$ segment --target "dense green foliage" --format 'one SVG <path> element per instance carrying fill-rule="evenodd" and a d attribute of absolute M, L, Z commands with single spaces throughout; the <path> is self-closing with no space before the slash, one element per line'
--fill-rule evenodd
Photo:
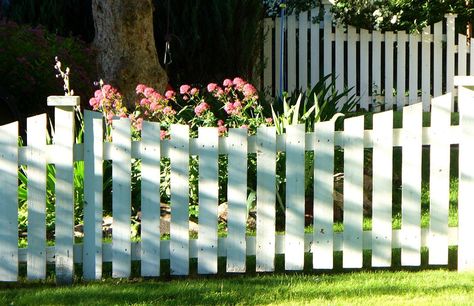
<path fill-rule="evenodd" d="M 94 60 L 94 52 L 83 43 L 75 38 L 64 38 L 51 33 L 40 26 L 35 28 L 10 22 L 1 22 L 0 27 L 0 76 L 0 87 L 3 93 L 13 97 L 16 103 L 9 105 L 24 118 L 30 115 L 49 111 L 46 105 L 46 96 L 62 94 L 62 81 L 55 78 L 55 73 L 53 68 L 55 55 L 61 57 L 70 66 L 74 68 L 71 77 L 71 82 L 76 95 L 87 96 L 92 91 L 94 78 L 96 74 Z M 10 118 L 10 121 L 17 120 L 22 118 Z"/>

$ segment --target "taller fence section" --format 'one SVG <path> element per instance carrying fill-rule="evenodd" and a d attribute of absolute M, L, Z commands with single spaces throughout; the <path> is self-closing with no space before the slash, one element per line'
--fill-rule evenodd
<path fill-rule="evenodd" d="M 275 97 L 282 91 L 291 92 L 296 89 L 306 89 L 313 86 L 324 76 L 332 74 L 335 79 L 335 87 L 340 92 L 347 88 L 352 88 L 351 95 L 356 94 L 360 99 L 360 108 L 370 110 L 399 108 L 422 101 L 424 111 L 430 111 L 430 98 L 454 91 L 453 80 L 454 75 L 465 76 L 474 75 L 474 43 L 461 34 L 455 35 L 455 15 L 450 14 L 445 16 L 445 20 L 425 28 L 419 33 L 369 31 L 350 26 L 344 27 L 335 23 L 331 13 L 331 5 L 327 4 L 322 7 L 281 18 L 267 18 L 264 22 L 265 34 L 264 51 L 265 65 L 263 79 L 264 88 Z"/>
<path fill-rule="evenodd" d="M 75 267 L 81 267 L 85 280 L 101 279 L 105 273 L 104 262 L 111 262 L 111 277 L 120 278 L 132 276 L 132 261 L 139 260 L 141 276 L 159 276 L 163 271 L 162 260 L 169 260 L 170 275 L 233 273 L 275 271 L 277 255 L 284 254 L 285 270 L 298 271 L 305 269 L 326 270 L 335 268 L 388 267 L 393 265 L 393 249 L 400 249 L 401 266 L 420 266 L 424 247 L 428 248 L 428 265 L 448 265 L 449 246 L 457 246 L 458 270 L 474 270 L 474 209 L 472 203 L 474 184 L 473 148 L 474 138 L 474 77 L 456 77 L 454 83 L 459 86 L 459 113 L 451 114 L 452 95 L 448 94 L 433 99 L 430 125 L 423 121 L 422 103 L 402 107 L 403 116 L 397 120 L 393 109 L 374 114 L 371 121 L 362 116 L 316 123 L 313 132 L 306 132 L 304 124 L 288 126 L 284 134 L 277 134 L 275 127 L 259 127 L 254 135 L 248 135 L 246 129 L 230 129 L 227 136 L 219 137 L 218 129 L 213 127 L 200 128 L 195 139 L 187 125 L 171 125 L 169 139 L 160 139 L 160 123 L 145 122 L 138 138 L 129 119 L 113 119 L 111 128 L 106 126 L 101 113 L 84 111 L 84 142 L 74 141 L 74 107 L 78 102 L 78 97 L 51 97 L 48 101 L 56 110 L 53 139 L 49 142 L 46 115 L 28 118 L 26 146 L 18 144 L 18 123 L 0 126 L 0 255 L 0 281 L 16 281 L 26 266 L 28 280 L 46 279 L 48 264 L 54 264 L 58 283 L 71 283 L 76 275 Z M 190 192 L 193 184 L 197 184 L 198 220 L 194 234 L 190 236 Z M 26 245 L 19 246 L 19 211 L 24 212 L 26 204 L 28 215 Z M 459 171 L 459 197 L 450 199 L 450 176 L 454 171 Z M 162 204 L 167 204 L 171 216 L 169 230 L 160 228 Z M 429 184 L 429 211 L 422 204 L 422 184 Z M 217 209 L 227 202 L 226 219 L 223 224 Z M 103 229 L 105 218 L 113 218 L 111 234 Z M 74 231 L 77 226 L 83 226 L 83 238 L 77 242 Z M 452 146 L 458 148 L 459 158 L 449 163 Z M 134 233 L 134 218 L 140 210 L 140 229 Z M 164 188 L 169 203 L 161 203 Z M 226 258 L 226 265 L 217 265 L 221 257 Z M 254 264 L 249 264 L 249 256 L 254 256 Z M 423 148 L 429 148 L 429 154 L 423 154 Z M 305 260 L 310 253 L 313 260 Z"/>

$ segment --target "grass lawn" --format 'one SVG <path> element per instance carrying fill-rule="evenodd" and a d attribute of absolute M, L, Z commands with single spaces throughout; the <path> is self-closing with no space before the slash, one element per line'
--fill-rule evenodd
<path fill-rule="evenodd" d="M 356 272 L 332 274 L 287 274 L 201 278 L 197 279 L 149 280 L 107 280 L 98 282 L 82 283 L 69 287 L 57 287 L 51 284 L 30 283 L 26 284 L 0 284 L 0 305 L 139 305 L 162 304 L 184 305 L 201 304 L 221 305 L 226 304 L 304 304 L 319 305 L 375 304 L 386 305 L 394 304 L 427 305 L 462 305 L 472 304 L 474 300 L 474 273 L 461 273 L 445 270 L 427 270 L 414 272 L 404 271 L 393 272 L 389 271 Z"/>

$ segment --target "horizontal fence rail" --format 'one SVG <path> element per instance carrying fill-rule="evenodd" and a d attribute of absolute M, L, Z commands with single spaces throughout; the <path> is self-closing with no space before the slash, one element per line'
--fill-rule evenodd
<path fill-rule="evenodd" d="M 246 272 L 246 256 L 256 256 L 256 272 L 271 272 L 275 270 L 275 254 L 285 254 L 285 270 L 301 271 L 304 266 L 304 253 L 313 253 L 312 268 L 317 269 L 334 269 L 334 251 L 342 251 L 343 268 L 362 268 L 364 250 L 371 250 L 371 267 L 391 267 L 393 248 L 400 248 L 402 266 L 420 266 L 421 247 L 429 248 L 429 265 L 448 265 L 448 246 L 458 246 L 458 267 L 460 271 L 474 269 L 473 210 L 471 203 L 474 180 L 471 160 L 474 140 L 474 78 L 458 77 L 455 82 L 459 85 L 459 124 L 451 125 L 451 93 L 433 99 L 430 126 L 423 127 L 423 110 L 421 102 L 404 107 L 402 127 L 393 128 L 394 111 L 373 114 L 371 129 L 366 129 L 364 116 L 343 119 L 341 127 L 334 121 L 318 122 L 311 133 L 307 133 L 303 124 L 288 126 L 285 134 L 277 135 L 274 127 L 259 127 L 255 136 L 247 136 L 246 129 L 230 129 L 227 137 L 218 137 L 217 128 L 199 128 L 198 138 L 190 138 L 189 126 L 172 125 L 169 139 L 160 140 L 160 123 L 144 122 L 140 141 L 132 141 L 131 124 L 128 119 L 113 119 L 111 138 L 104 140 L 103 118 L 100 113 L 85 111 L 84 143 L 74 143 L 74 108 L 79 102 L 77 97 L 49 97 L 48 104 L 56 108 L 55 132 L 52 144 L 47 144 L 46 115 L 28 118 L 27 146 L 18 146 L 18 123 L 0 126 L 1 211 L 0 220 L 0 281 L 17 281 L 20 263 L 26 263 L 28 280 L 45 279 L 47 262 L 55 263 L 57 282 L 71 283 L 75 274 L 73 263 L 82 263 L 83 277 L 88 280 L 101 279 L 103 272 L 103 262 L 112 262 L 112 277 L 122 278 L 131 276 L 131 261 L 141 260 L 141 276 L 160 276 L 162 259 L 169 259 L 171 275 L 189 275 L 191 258 L 197 258 L 198 274 L 217 274 L 219 257 L 227 257 L 226 272 Z M 170 158 L 170 203 L 171 219 L 169 240 L 162 240 L 160 230 L 160 160 Z M 83 219 L 84 237 L 82 243 L 74 243 L 74 161 L 84 161 L 84 215 Z M 18 248 L 18 166 L 26 166 L 28 181 L 28 217 L 27 248 Z M 449 156 L 453 144 L 459 150 L 459 172 L 458 227 L 448 227 L 450 161 Z M 197 240 L 189 236 L 189 223 L 190 156 L 198 156 L 199 178 L 199 206 Z M 46 166 L 54 163 L 56 171 L 55 198 L 56 216 L 54 246 L 48 246 L 46 231 Z M 138 242 L 132 240 L 131 211 L 132 163 L 140 160 L 141 190 L 141 228 Z M 102 163 L 108 159 L 112 164 L 111 184 L 113 224 L 111 242 L 104 242 L 102 234 L 104 169 Z M 422 147 L 430 147 L 430 216 L 429 229 L 420 225 Z M 401 173 L 401 229 L 392 229 L 393 149 L 400 146 L 402 152 Z M 256 155 L 256 236 L 247 234 L 247 195 L 249 153 Z M 335 148 L 343 153 L 343 232 L 334 232 L 335 174 Z M 226 237 L 219 237 L 218 224 L 219 186 L 220 156 L 226 156 L 228 217 Z M 283 175 L 277 166 L 277 159 L 283 151 L 285 155 L 284 233 L 277 231 L 277 175 Z M 371 150 L 372 183 L 370 191 L 364 190 L 365 151 Z M 365 196 L 369 191 L 372 199 L 371 230 L 363 230 Z M 313 192 L 308 196 L 305 189 L 305 173 L 314 179 Z M 308 204 L 312 211 L 310 233 L 305 219 Z"/>
<path fill-rule="evenodd" d="M 290 93 L 297 89 L 305 90 L 312 87 L 326 75 L 333 74 L 335 88 L 339 93 L 351 88 L 349 95 L 355 95 L 360 98 L 360 108 L 368 110 L 391 109 L 422 102 L 424 111 L 430 111 L 432 98 L 455 90 L 452 81 L 455 75 L 463 76 L 474 75 L 474 43 L 464 35 L 455 33 L 455 15 L 451 14 L 446 15 L 444 20 L 425 28 L 419 33 L 370 31 L 349 26 L 345 27 L 335 24 L 331 12 L 331 5 L 325 5 L 314 9 L 283 17 L 267 18 L 264 23 L 265 30 L 263 88 L 273 96 L 279 96 L 283 90 Z"/>

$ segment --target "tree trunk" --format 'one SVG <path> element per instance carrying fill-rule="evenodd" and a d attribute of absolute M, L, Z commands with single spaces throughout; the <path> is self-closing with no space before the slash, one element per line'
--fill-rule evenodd
<path fill-rule="evenodd" d="M 136 84 L 142 83 L 155 88 L 156 91 L 161 92 L 165 90 L 168 79 L 166 73 L 159 63 L 153 33 L 153 7 L 152 0 L 92 0 L 92 7 L 95 30 L 94 46 L 98 51 L 98 65 L 100 77 L 107 83 L 117 87 L 125 98 L 124 104 L 129 108 L 134 105 Z"/>

